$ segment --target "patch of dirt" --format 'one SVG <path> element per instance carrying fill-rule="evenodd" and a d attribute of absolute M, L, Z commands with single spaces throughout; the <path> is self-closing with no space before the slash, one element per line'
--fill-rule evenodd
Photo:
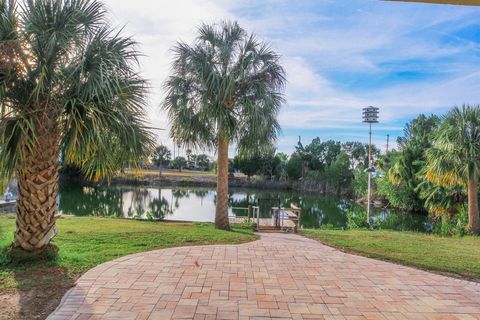
<path fill-rule="evenodd" d="M 76 279 L 69 276 L 65 268 L 57 267 L 50 267 L 20 274 L 15 276 L 16 281 L 22 284 L 19 289 L 10 289 L 0 290 L 0 320 L 44 320 L 52 312 L 53 312 L 60 302 L 63 296 L 74 284 Z"/>

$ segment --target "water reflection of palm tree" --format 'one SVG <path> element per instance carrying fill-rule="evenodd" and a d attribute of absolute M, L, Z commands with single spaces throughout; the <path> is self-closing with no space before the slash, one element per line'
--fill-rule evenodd
<path fill-rule="evenodd" d="M 201 190 L 194 190 L 193 193 L 194 193 L 196 197 L 200 198 L 200 204 L 203 208 L 203 201 L 206 196 L 207 195 L 209 191 L 207 190 L 199 189 Z"/>
<path fill-rule="evenodd" d="M 209 190 L 205 190 L 201 189 L 200 190 L 196 190 L 190 191 L 198 197 L 203 198 L 208 194 Z"/>
<path fill-rule="evenodd" d="M 172 214 L 168 200 L 163 197 L 162 196 L 162 190 L 160 187 L 158 190 L 158 197 L 152 200 L 149 205 L 150 212 L 153 218 L 156 219 L 165 219 L 166 214 Z"/>
<path fill-rule="evenodd" d="M 189 198 L 190 196 L 190 192 L 189 190 L 181 189 L 174 189 L 176 190 L 172 190 L 172 192 L 176 198 Z"/>
<path fill-rule="evenodd" d="M 130 206 L 125 213 L 125 217 L 142 217 L 145 213 L 148 206 L 149 200 L 150 199 L 148 189 L 132 189 L 128 191 L 122 191 L 122 195 L 124 192 L 125 194 L 130 193 Z"/>
<path fill-rule="evenodd" d="M 61 197 L 59 200 L 59 208 L 62 213 L 81 216 L 95 215 L 106 216 L 112 216 L 116 217 L 122 210 L 121 202 L 122 198 L 122 193 L 117 189 L 110 189 L 86 187 L 73 185 L 69 186 L 61 186 Z"/>
<path fill-rule="evenodd" d="M 189 198 L 190 196 L 190 192 L 189 190 L 179 189 L 173 190 L 172 188 L 172 201 L 173 203 L 173 198 L 175 198 L 174 204 L 176 210 L 177 209 L 180 207 L 179 199 L 185 198 Z M 173 213 L 173 208 L 171 208 L 171 209 Z"/>
<path fill-rule="evenodd" d="M 118 211 L 114 213 L 114 217 L 116 217 L 116 219 L 119 215 L 123 214 L 123 192 L 122 188 L 118 188 L 117 191 L 119 193 L 118 200 L 118 205 L 119 211 Z"/>

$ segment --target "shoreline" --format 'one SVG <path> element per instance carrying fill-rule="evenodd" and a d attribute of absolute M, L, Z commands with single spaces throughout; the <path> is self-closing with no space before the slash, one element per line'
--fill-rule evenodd
<path fill-rule="evenodd" d="M 216 176 L 210 175 L 193 176 L 185 175 L 177 175 L 173 174 L 165 175 L 161 177 L 157 175 L 146 175 L 136 176 L 130 175 L 118 176 L 111 179 L 109 183 L 104 183 L 111 185 L 144 186 L 167 187 L 197 187 L 216 188 L 217 185 Z M 325 183 L 321 182 L 284 181 L 270 180 L 252 180 L 233 178 L 229 178 L 228 184 L 229 188 L 250 189 L 262 189 L 286 191 L 305 192 L 311 194 L 316 194 L 322 196 L 330 196 L 354 198 L 350 191 L 333 192 L 325 187 Z M 82 181 L 76 181 L 79 182 L 89 184 L 88 182 Z"/>

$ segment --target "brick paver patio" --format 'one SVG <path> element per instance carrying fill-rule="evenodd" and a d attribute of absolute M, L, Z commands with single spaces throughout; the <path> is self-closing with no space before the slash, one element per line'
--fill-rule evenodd
<path fill-rule="evenodd" d="M 389 263 L 343 253 L 314 241 L 293 234 L 262 234 L 260 241 L 240 245 L 206 246 L 173 248 L 132 255 L 98 266 L 81 277 L 75 287 L 67 293 L 61 305 L 48 319 L 52 320 L 63 319 L 180 319 L 263 319 L 275 318 L 298 319 L 480 319 L 480 284 L 459 280 Z"/>

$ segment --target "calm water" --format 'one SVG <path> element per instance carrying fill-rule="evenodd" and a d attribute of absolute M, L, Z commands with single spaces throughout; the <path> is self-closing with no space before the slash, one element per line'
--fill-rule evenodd
<path fill-rule="evenodd" d="M 63 186 L 60 191 L 60 209 L 63 214 L 82 216 L 94 215 L 99 216 L 109 216 L 125 218 L 145 218 L 187 221 L 214 222 L 216 194 L 214 190 L 202 188 L 168 188 L 120 187 L 98 188 L 75 186 Z M 261 217 L 270 217 L 271 207 L 276 206 L 288 207 L 292 202 L 302 207 L 302 226 L 308 228 L 317 228 L 324 225 L 336 228 L 344 228 L 347 223 L 347 210 L 364 210 L 352 201 L 333 197 L 325 197 L 294 192 L 245 190 L 235 190 L 230 191 L 230 215 L 245 216 L 247 212 L 231 208 L 259 204 Z M 376 220 L 385 229 L 428 231 L 429 227 L 427 217 L 421 215 L 409 214 L 399 212 L 375 209 L 372 219 Z"/>

